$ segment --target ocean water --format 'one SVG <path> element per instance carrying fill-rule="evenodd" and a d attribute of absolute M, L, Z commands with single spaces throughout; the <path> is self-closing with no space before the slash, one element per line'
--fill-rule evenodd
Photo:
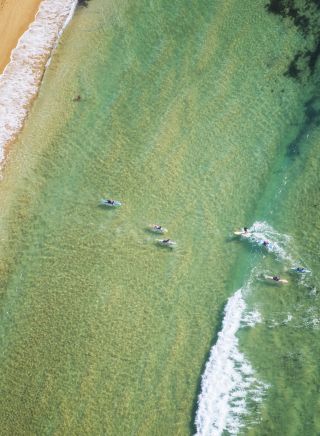
<path fill-rule="evenodd" d="M 285 74 L 298 53 L 312 48 L 314 34 L 304 35 L 289 16 L 284 18 L 268 11 L 264 1 L 180 1 L 172 2 L 89 0 L 88 7 L 79 8 L 62 37 L 44 77 L 43 84 L 21 135 L 9 153 L 0 187 L 0 241 L 1 331 L 1 421 L 3 434 L 214 435 L 311 435 L 319 433 L 319 272 L 319 143 L 317 73 L 299 61 L 300 74 Z M 147 227 L 151 223 L 163 224 L 178 245 L 173 251 L 159 246 Z M 245 225 L 253 229 L 257 238 L 235 238 L 232 231 Z M 104 209 L 98 205 L 101 197 L 123 201 L 121 209 Z M 290 284 L 281 286 L 263 279 L 263 274 L 280 274 Z M 312 271 L 304 277 L 293 274 L 290 267 L 303 265 Z M 268 250 L 259 243 L 260 237 L 273 243 Z"/>

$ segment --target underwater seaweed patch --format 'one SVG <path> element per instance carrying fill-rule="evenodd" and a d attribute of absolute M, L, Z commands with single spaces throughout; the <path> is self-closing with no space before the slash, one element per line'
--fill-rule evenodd
<path fill-rule="evenodd" d="M 303 2 L 295 0 L 270 0 L 265 7 L 268 12 L 279 16 L 283 19 L 289 19 L 297 29 L 304 37 L 308 43 L 309 48 L 307 48 L 303 51 L 299 51 L 290 62 L 287 69 L 284 74 L 287 76 L 300 81 L 302 80 L 303 73 L 307 73 L 309 77 L 314 75 L 320 55 L 320 0 L 306 0 Z"/>

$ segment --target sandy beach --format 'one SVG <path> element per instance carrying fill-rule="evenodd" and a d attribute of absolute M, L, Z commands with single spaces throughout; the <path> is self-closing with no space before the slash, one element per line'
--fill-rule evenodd
<path fill-rule="evenodd" d="M 32 101 L 38 92 L 47 63 L 58 40 L 64 28 L 72 17 L 76 4 L 76 0 L 0 0 L 0 36 L 3 42 L 0 52 L 0 98 L 1 102 L 0 109 L 0 161 L 4 159 L 5 149 L 16 137 L 23 125 Z"/>
<path fill-rule="evenodd" d="M 0 0 L 0 37 L 1 41 L 0 50 L 0 72 L 1 74 L 10 59 L 10 55 L 13 48 L 16 47 L 18 40 L 28 27 L 33 20 L 38 10 L 41 0 Z"/>

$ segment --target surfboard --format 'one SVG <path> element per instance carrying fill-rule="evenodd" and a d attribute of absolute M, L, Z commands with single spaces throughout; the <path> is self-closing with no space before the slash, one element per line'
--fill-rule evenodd
<path fill-rule="evenodd" d="M 296 269 L 298 268 L 290 268 L 290 270 L 299 274 L 303 274 L 310 273 L 311 271 L 305 268 L 301 268 L 304 270 L 300 271 Z"/>
<path fill-rule="evenodd" d="M 248 237 L 252 235 L 253 234 L 249 232 L 239 231 L 234 231 L 233 233 L 234 235 L 239 236 Z"/>

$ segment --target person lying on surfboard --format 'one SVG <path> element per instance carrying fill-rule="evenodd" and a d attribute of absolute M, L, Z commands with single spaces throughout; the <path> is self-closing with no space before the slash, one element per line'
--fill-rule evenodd
<path fill-rule="evenodd" d="M 278 284 L 288 284 L 288 280 L 284 279 L 281 279 L 280 276 L 275 275 L 271 276 L 267 275 L 264 275 L 264 279 L 265 279 Z"/>
<path fill-rule="evenodd" d="M 241 229 L 233 232 L 235 234 L 233 235 L 239 236 L 243 236 L 248 237 L 252 235 L 252 233 L 250 232 L 248 227 L 245 227 Z"/>

